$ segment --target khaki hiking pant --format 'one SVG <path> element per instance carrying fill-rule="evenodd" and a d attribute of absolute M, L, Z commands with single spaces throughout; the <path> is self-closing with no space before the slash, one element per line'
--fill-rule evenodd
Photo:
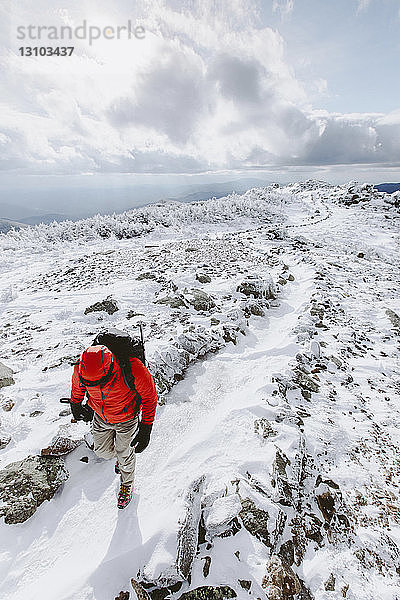
<path fill-rule="evenodd" d="M 97 455 L 102 458 L 107 459 L 117 458 L 121 474 L 121 483 L 128 486 L 132 486 L 134 479 L 135 460 L 136 460 L 134 448 L 129 445 L 138 429 L 138 418 L 136 417 L 121 423 L 106 423 L 95 411 L 92 423 L 92 431 L 94 442 L 94 450 Z"/>

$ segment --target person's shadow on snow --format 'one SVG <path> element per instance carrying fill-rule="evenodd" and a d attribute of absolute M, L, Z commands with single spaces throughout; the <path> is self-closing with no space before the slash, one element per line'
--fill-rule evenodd
<path fill-rule="evenodd" d="M 136 578 L 141 563 L 142 536 L 139 527 L 137 511 L 139 496 L 134 494 L 131 503 L 124 509 L 115 508 L 118 512 L 117 523 L 107 553 L 90 578 L 90 583 L 93 587 L 93 594 L 96 600 L 108 600 L 118 595 L 120 591 L 130 589 L 130 578 Z"/>

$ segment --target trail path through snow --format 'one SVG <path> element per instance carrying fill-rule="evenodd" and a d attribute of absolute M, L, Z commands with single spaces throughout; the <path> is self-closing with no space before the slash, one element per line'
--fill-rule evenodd
<path fill-rule="evenodd" d="M 251 454 L 254 461 L 265 461 L 265 454 L 255 440 L 253 454 L 250 449 L 253 440 L 246 441 L 246 430 L 252 433 L 254 417 L 264 413 L 259 404 L 264 386 L 269 386 L 272 373 L 285 367 L 298 350 L 291 333 L 302 310 L 308 301 L 311 290 L 313 271 L 302 268 L 301 277 L 289 287 L 276 306 L 268 311 L 268 318 L 259 319 L 252 333 L 236 347 L 232 346 L 190 369 L 185 378 L 170 394 L 166 405 L 159 408 L 150 447 L 138 458 L 136 481 L 137 496 L 131 506 L 123 512 L 116 509 L 116 479 L 113 475 L 111 462 L 99 462 L 91 455 L 89 465 L 79 462 L 78 457 L 86 452 L 81 448 L 66 460 L 71 476 L 49 512 L 45 503 L 27 523 L 11 528 L 2 523 L 1 550 L 8 559 L 3 562 L 3 567 L 8 573 L 0 589 L 3 600 L 15 600 L 39 597 L 43 600 L 91 599 L 107 600 L 120 591 L 115 584 L 127 586 L 139 568 L 151 554 L 155 571 L 173 559 L 176 528 L 181 509 L 182 493 L 196 476 L 206 473 L 210 480 L 223 482 L 236 478 L 238 466 Z"/>

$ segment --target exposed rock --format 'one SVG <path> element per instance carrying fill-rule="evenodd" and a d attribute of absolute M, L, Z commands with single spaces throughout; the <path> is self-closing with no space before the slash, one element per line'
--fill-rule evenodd
<path fill-rule="evenodd" d="M 296 368 L 294 371 L 295 374 L 294 381 L 300 388 L 302 395 L 307 399 L 309 399 L 311 392 L 317 393 L 319 390 L 319 386 L 314 379 L 305 373 L 301 370 Z"/>
<path fill-rule="evenodd" d="M 328 491 L 316 496 L 317 503 L 320 510 L 326 522 L 330 522 L 335 512 L 335 500 L 331 493 Z"/>
<path fill-rule="evenodd" d="M 203 574 L 204 578 L 208 577 L 210 569 L 211 563 L 211 558 L 210 556 L 206 556 L 202 559 L 204 560 L 203 570 Z"/>
<path fill-rule="evenodd" d="M 251 296 L 256 299 L 276 299 L 277 295 L 276 288 L 274 283 L 271 277 L 267 279 L 263 279 L 257 276 L 250 276 L 245 279 L 237 286 L 236 291 L 241 293 L 249 297 Z"/>
<path fill-rule="evenodd" d="M 341 368 L 342 364 L 343 364 L 341 360 L 336 357 L 332 355 L 331 357 L 330 355 L 330 361 L 335 364 L 337 368 Z"/>
<path fill-rule="evenodd" d="M 231 342 L 236 345 L 239 335 L 239 333 L 244 333 L 239 325 L 229 324 L 230 323 L 225 323 L 222 328 L 222 335 L 225 342 L 227 343 Z"/>
<path fill-rule="evenodd" d="M 12 376 L 14 374 L 13 373 L 12 369 L 0 362 L 0 388 L 8 386 L 14 384 L 15 382 Z"/>
<path fill-rule="evenodd" d="M 113 296 L 108 296 L 104 301 L 97 302 L 90 306 L 85 309 L 84 314 L 86 315 L 93 312 L 99 312 L 103 311 L 111 315 L 115 313 L 115 312 L 119 310 L 118 306 L 116 302 L 112 297 Z"/>
<path fill-rule="evenodd" d="M 295 280 L 295 276 L 294 278 L 293 274 L 289 274 L 288 279 L 288 281 L 292 281 L 291 282 Z"/>
<path fill-rule="evenodd" d="M 324 587 L 326 591 L 335 591 L 335 588 L 336 580 L 333 574 L 331 573 L 329 577 L 326 582 L 325 581 Z"/>
<path fill-rule="evenodd" d="M 44 411 L 38 410 L 36 410 L 32 412 L 28 415 L 31 417 L 36 417 L 42 415 Z"/>
<path fill-rule="evenodd" d="M 197 311 L 208 311 L 216 306 L 215 302 L 211 296 L 202 290 L 194 288 L 189 290 L 185 290 L 184 296 L 188 303 Z"/>
<path fill-rule="evenodd" d="M 285 506 L 291 506 L 293 502 L 292 490 L 287 477 L 286 467 L 291 463 L 284 453 L 277 449 L 275 459 L 273 465 L 273 472 L 272 483 L 277 490 L 277 502 Z"/>
<path fill-rule="evenodd" d="M 252 315 L 257 316 L 265 316 L 265 308 L 268 308 L 269 304 L 264 301 L 259 300 L 255 300 L 249 299 L 244 306 L 244 314 L 247 319 Z"/>
<path fill-rule="evenodd" d="M 9 444 L 11 440 L 11 436 L 3 432 L 0 432 L 0 450 L 4 448 Z"/>
<path fill-rule="evenodd" d="M 62 459 L 40 456 L 29 456 L 23 460 L 9 464 L 0 473 L 0 498 L 4 504 L 0 508 L 0 516 L 5 516 L 5 522 L 9 524 L 20 523 L 28 519 L 44 501 L 52 498 L 62 483 L 66 481 L 69 475 Z"/>
<path fill-rule="evenodd" d="M 211 281 L 211 277 L 205 274 L 199 273 L 195 275 L 195 277 L 197 281 L 198 281 L 201 283 L 210 283 Z"/>
<path fill-rule="evenodd" d="M 178 600 L 223 600 L 226 598 L 235 598 L 237 595 L 235 591 L 228 586 L 219 586 L 215 587 L 209 586 L 202 586 L 192 590 L 181 595 Z"/>
<path fill-rule="evenodd" d="M 388 308 L 386 310 L 386 314 L 388 317 L 394 329 L 400 334 L 400 317 L 392 310 Z"/>
<path fill-rule="evenodd" d="M 288 540 L 282 544 L 280 548 L 278 553 L 281 559 L 285 562 L 290 566 L 292 566 L 293 565 L 295 556 L 294 555 L 294 544 L 292 540 Z"/>
<path fill-rule="evenodd" d="M 130 596 L 130 595 L 129 591 L 121 591 L 119 595 L 116 598 L 115 596 L 115 600 L 129 600 Z"/>
<path fill-rule="evenodd" d="M 151 272 L 144 272 L 140 274 L 139 274 L 137 278 L 136 278 L 138 281 L 143 280 L 153 280 L 157 277 L 155 273 Z"/>
<path fill-rule="evenodd" d="M 41 450 L 41 456 L 58 456 L 65 455 L 71 452 L 77 448 L 83 441 L 82 439 L 74 440 L 58 435 L 52 439 L 50 446 Z"/>
<path fill-rule="evenodd" d="M 266 418 L 262 417 L 254 421 L 254 432 L 260 436 L 261 438 L 266 439 L 277 434 L 275 430 L 272 427 L 270 423 Z"/>
<path fill-rule="evenodd" d="M 247 591 L 249 591 L 252 585 L 252 582 L 249 580 L 238 580 L 239 583 L 241 587 Z"/>
<path fill-rule="evenodd" d="M 189 579 L 193 560 L 197 550 L 198 530 L 201 513 L 201 503 L 203 490 L 206 477 L 202 476 L 193 482 L 190 487 L 186 496 L 186 513 L 180 527 L 178 534 L 177 552 L 176 563 L 178 574 L 185 579 Z"/>
<path fill-rule="evenodd" d="M 267 524 L 269 519 L 269 514 L 265 511 L 256 507 L 253 501 L 249 498 L 241 499 L 242 508 L 238 515 L 240 517 L 244 526 L 251 535 L 253 535 L 267 546 L 271 548 L 271 542 Z"/>
<path fill-rule="evenodd" d="M 154 301 L 155 304 L 160 304 L 167 305 L 174 309 L 177 309 L 183 307 L 187 307 L 187 304 L 184 298 L 181 294 L 178 294 L 174 295 L 169 295 L 163 296 Z"/>
<path fill-rule="evenodd" d="M 302 586 L 299 579 L 292 569 L 277 555 L 272 555 L 267 565 L 267 572 L 262 582 L 262 587 L 265 589 L 268 600 L 294 600 L 302 590 Z"/>
<path fill-rule="evenodd" d="M 15 404 L 11 399 L 7 399 L 2 402 L 2 409 L 7 412 L 11 411 Z"/>
<path fill-rule="evenodd" d="M 132 587 L 136 594 L 137 598 L 137 600 L 151 600 L 149 595 L 142 585 L 134 579 L 132 577 L 131 582 Z"/>

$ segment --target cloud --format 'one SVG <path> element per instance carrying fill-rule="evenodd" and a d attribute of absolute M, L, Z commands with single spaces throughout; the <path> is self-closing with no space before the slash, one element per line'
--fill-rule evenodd
<path fill-rule="evenodd" d="M 377 114 L 343 115 L 314 110 L 309 99 L 316 92 L 298 79 L 286 57 L 284 40 L 278 31 L 264 25 L 260 19 L 258 6 L 249 0 L 234 0 L 228 3 L 216 3 L 212 0 L 193 0 L 188 8 L 173 8 L 160 0 L 137 1 L 133 15 L 131 2 L 121 0 L 117 8 L 104 0 L 98 0 L 96 16 L 88 10 L 89 3 L 72 0 L 62 13 L 43 0 L 38 0 L 33 13 L 29 0 L 21 0 L 8 35 L 24 14 L 25 21 L 79 24 L 83 18 L 103 24 L 122 24 L 129 18 L 142 19 L 146 26 L 146 39 L 139 41 L 100 41 L 90 47 L 83 41 L 76 41 L 74 55 L 65 60 L 54 57 L 23 59 L 10 49 L 4 51 L 0 66 L 0 82 L 3 90 L 0 123 L 0 169 L 42 173 L 121 172 L 183 172 L 282 165 L 360 163 L 398 160 L 400 135 L 398 114 L 386 115 Z M 293 8 L 293 2 L 274 2 L 273 9 L 287 15 Z M 316 84 L 322 92 L 328 84 L 321 78 Z"/>
<path fill-rule="evenodd" d="M 272 7 L 273 12 L 278 12 L 280 13 L 282 17 L 286 16 L 292 12 L 294 8 L 294 0 L 273 0 Z"/>

